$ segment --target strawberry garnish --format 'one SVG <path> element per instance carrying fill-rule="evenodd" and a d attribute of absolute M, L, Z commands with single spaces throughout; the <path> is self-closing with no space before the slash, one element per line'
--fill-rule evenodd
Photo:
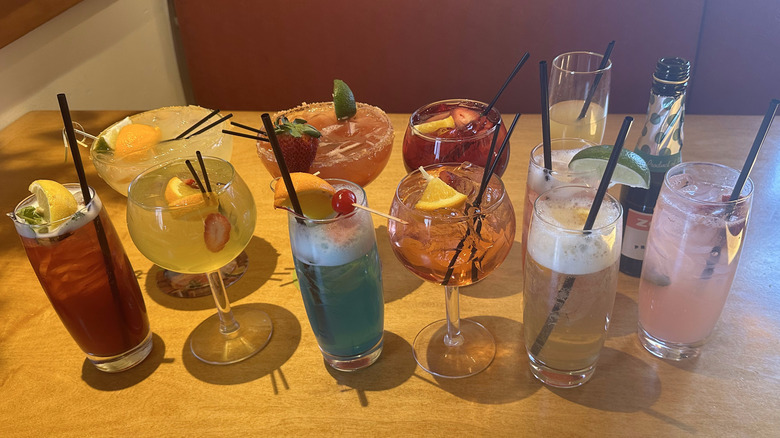
<path fill-rule="evenodd" d="M 308 172 L 310 167 L 314 160 L 316 155 L 319 139 L 321 135 L 319 131 L 302 119 L 296 119 L 291 122 L 285 117 L 281 117 L 277 123 L 275 131 L 279 144 L 280 148 L 289 172 Z"/>
<path fill-rule="evenodd" d="M 480 119 L 480 113 L 476 111 L 469 109 L 461 107 L 456 107 L 451 110 L 450 115 L 452 116 L 456 126 L 460 128 L 465 127 L 474 121 Z"/>
<path fill-rule="evenodd" d="M 204 238 L 207 249 L 212 252 L 219 252 L 224 248 L 230 237 L 231 224 L 225 216 L 220 213 L 211 213 L 206 217 L 205 221 Z"/>

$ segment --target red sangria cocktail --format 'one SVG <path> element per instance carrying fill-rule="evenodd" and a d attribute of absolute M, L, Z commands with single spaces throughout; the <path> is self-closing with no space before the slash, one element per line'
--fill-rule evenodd
<path fill-rule="evenodd" d="M 454 163 L 470 162 L 484 167 L 487 161 L 495 128 L 501 117 L 500 113 L 494 107 L 485 115 L 481 115 L 487 107 L 486 103 L 465 99 L 451 99 L 432 103 L 424 106 L 413 113 L 403 139 L 403 161 L 408 172 L 420 167 L 440 163 Z M 506 151 L 499 160 L 495 172 L 499 176 L 503 175 L 509 159 L 509 144 L 507 144 Z M 506 127 L 501 123 L 493 158 L 506 135 Z"/>

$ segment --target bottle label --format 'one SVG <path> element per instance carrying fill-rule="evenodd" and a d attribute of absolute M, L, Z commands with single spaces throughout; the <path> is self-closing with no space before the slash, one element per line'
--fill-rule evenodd
<path fill-rule="evenodd" d="M 682 161 L 680 153 L 683 143 L 683 123 L 685 107 L 685 93 L 675 96 L 661 96 L 651 93 L 648 106 L 647 117 L 635 148 L 636 152 L 646 161 L 651 172 L 665 173 L 668 169 Z"/>
<path fill-rule="evenodd" d="M 652 214 L 639 212 L 632 209 L 626 209 L 627 215 L 621 251 L 621 254 L 635 260 L 643 260 Z"/>

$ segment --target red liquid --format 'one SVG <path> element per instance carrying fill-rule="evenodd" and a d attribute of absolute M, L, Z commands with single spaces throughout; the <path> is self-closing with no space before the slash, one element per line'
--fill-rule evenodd
<path fill-rule="evenodd" d="M 33 239 L 21 236 L 22 242 L 32 266 L 51 303 L 68 331 L 84 352 L 92 356 L 109 357 L 124 353 L 139 345 L 149 333 L 149 324 L 145 306 L 139 285 L 119 238 L 105 211 L 101 209 L 99 216 L 108 241 L 116 284 L 116 298 L 110 285 L 103 254 L 98 239 L 94 220 L 71 232 L 57 237 Z"/>
<path fill-rule="evenodd" d="M 429 164 L 454 162 L 461 163 L 467 161 L 485 168 L 493 136 L 493 129 L 501 115 L 493 108 L 487 116 L 479 115 L 487 105 L 480 102 L 464 100 L 451 100 L 432 104 L 422 108 L 413 114 L 403 139 L 403 159 L 407 172 Z M 457 108 L 464 110 L 475 119 L 467 124 L 458 124 L 453 128 L 444 128 L 429 134 L 421 134 L 411 127 L 428 121 L 446 118 L 452 110 Z M 509 142 L 496 167 L 495 173 L 500 176 L 504 173 L 509 157 Z M 505 126 L 501 124 L 492 160 L 496 155 L 507 133 Z"/>

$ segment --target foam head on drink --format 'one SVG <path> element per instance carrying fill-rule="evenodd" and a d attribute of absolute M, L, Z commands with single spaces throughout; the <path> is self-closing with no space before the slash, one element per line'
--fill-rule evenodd
<path fill-rule="evenodd" d="M 94 361 L 103 362 L 129 351 L 150 339 L 149 323 L 144 302 L 136 277 L 114 228 L 103 208 L 101 200 L 94 192 L 90 204 L 85 207 L 79 185 L 70 183 L 66 187 L 78 201 L 78 212 L 55 223 L 28 224 L 18 212 L 25 207 L 38 208 L 35 196 L 29 197 L 20 203 L 15 211 L 15 225 L 31 264 L 52 305 L 63 323 L 81 349 Z M 106 255 L 100 246 L 96 221 L 99 216 L 111 259 L 111 266 L 106 266 Z M 116 280 L 114 289 L 107 274 L 109 270 Z M 113 372 L 122 369 L 108 369 Z"/>
<path fill-rule="evenodd" d="M 594 366 L 605 338 L 616 290 L 621 233 L 620 205 L 607 195 L 599 211 L 592 232 L 582 232 L 596 189 L 564 187 L 542 195 L 536 203 L 535 217 L 530 229 L 525 270 L 524 307 L 523 317 L 526 346 L 530 351 L 553 308 L 560 289 L 569 277 L 574 277 L 572 288 L 561 310 L 558 321 L 540 352 L 530 360 L 549 368 L 565 372 L 587 369 Z"/>
<path fill-rule="evenodd" d="M 380 265 L 372 219 L 368 211 L 356 209 L 349 213 L 320 220 L 302 219 L 293 213 L 289 214 L 290 241 L 301 293 L 310 323 L 321 349 L 326 357 L 347 358 L 363 354 L 380 345 L 383 337 L 383 295 Z M 366 205 L 365 192 L 358 186 L 347 181 L 329 180 L 336 190 L 349 189 L 356 195 L 356 203 Z"/>

